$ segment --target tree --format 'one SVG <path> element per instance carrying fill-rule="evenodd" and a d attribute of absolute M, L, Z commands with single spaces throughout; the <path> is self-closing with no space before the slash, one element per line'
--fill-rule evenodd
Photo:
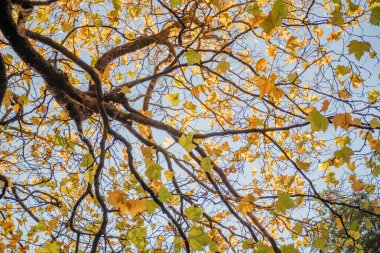
<path fill-rule="evenodd" d="M 1 231 L 0 253 L 7 249 L 13 252 L 229 252 L 302 252 L 312 249 L 323 249 L 328 243 L 329 230 L 318 211 L 324 207 L 342 228 L 342 248 L 356 244 L 362 235 L 342 211 L 343 207 L 371 217 L 379 217 L 380 140 L 379 135 L 379 58 L 376 50 L 379 43 L 380 4 L 378 0 L 357 1 L 347 0 L 320 1 L 280 0 L 236 1 L 212 0 L 72 1 L 56 1 L 0 0 L 1 59 L 0 98 L 0 178 L 2 189 L 0 196 Z M 351 203 L 347 197 L 356 192 L 366 194 L 369 203 Z M 330 188 L 344 194 L 339 197 L 328 192 Z"/>
<path fill-rule="evenodd" d="M 354 231 L 351 235 L 359 237 L 354 244 L 351 242 L 347 243 L 346 247 L 342 247 L 345 243 L 346 237 L 341 225 L 340 221 L 335 218 L 326 208 L 322 208 L 320 213 L 324 218 L 323 220 L 327 221 L 327 228 L 329 232 L 328 245 L 325 246 L 325 252 L 328 248 L 333 252 L 341 251 L 346 252 L 355 252 L 360 251 L 364 252 L 377 253 L 380 251 L 380 218 L 375 216 L 366 214 L 359 209 L 353 209 L 346 206 L 341 206 L 336 210 L 343 216 L 346 223 L 350 224 L 350 228 Z M 350 203 L 352 205 L 359 205 L 367 208 L 371 205 L 371 201 L 366 193 L 360 192 L 361 193 L 356 193 L 348 199 L 345 200 L 346 203 Z M 332 192 L 331 194 L 339 198 L 343 198 L 339 192 Z M 318 244 L 320 242 L 314 241 Z"/>

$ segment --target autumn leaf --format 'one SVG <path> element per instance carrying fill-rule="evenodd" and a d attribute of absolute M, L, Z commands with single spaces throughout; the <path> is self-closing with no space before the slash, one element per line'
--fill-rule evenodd
<path fill-rule="evenodd" d="M 249 194 L 240 200 L 236 208 L 240 213 L 246 216 L 248 212 L 249 213 L 252 212 L 254 208 L 254 204 L 253 204 L 256 199 L 255 199 L 253 195 Z"/>
<path fill-rule="evenodd" d="M 311 163 L 300 161 L 302 160 L 296 159 L 296 163 L 298 167 L 302 170 L 303 170 L 307 171 L 309 168 L 311 164 Z"/>
<path fill-rule="evenodd" d="M 338 93 L 338 95 L 341 99 L 345 100 L 348 100 L 351 96 L 351 94 L 346 90 L 348 89 L 342 89 L 344 90 L 340 90 Z"/>
<path fill-rule="evenodd" d="M 356 59 L 359 60 L 360 60 L 364 53 L 365 52 L 370 52 L 370 45 L 368 42 L 362 41 L 353 40 L 348 44 L 349 54 L 354 54 Z"/>
<path fill-rule="evenodd" d="M 259 76 L 256 80 L 256 86 L 258 86 L 260 91 L 259 94 L 259 98 L 262 98 L 265 94 L 269 94 L 273 91 L 275 90 L 276 86 L 267 79 L 267 77 L 262 75 L 263 76 Z"/>
<path fill-rule="evenodd" d="M 345 75 L 349 74 L 351 72 L 351 68 L 347 66 L 342 65 L 338 65 L 335 69 L 335 75 L 339 78 L 343 77 Z"/>
<path fill-rule="evenodd" d="M 189 134 L 187 135 L 183 135 L 179 138 L 178 142 L 186 151 L 191 152 L 196 146 L 197 145 L 193 144 L 193 134 Z"/>
<path fill-rule="evenodd" d="M 133 217 L 139 213 L 143 212 L 145 211 L 147 207 L 146 208 L 147 203 L 146 200 L 130 200 L 126 199 L 126 193 L 120 190 L 116 190 L 114 191 L 110 191 L 108 194 L 108 198 L 107 202 L 115 208 L 120 210 L 123 213 L 129 212 L 131 215 Z"/>
<path fill-rule="evenodd" d="M 164 203 L 173 198 L 173 195 L 169 192 L 167 188 L 162 187 L 162 189 L 161 187 L 158 193 L 158 196 L 159 200 L 163 202 Z"/>
<path fill-rule="evenodd" d="M 176 7 L 181 4 L 182 4 L 182 0 L 170 0 L 169 2 L 171 6 L 172 7 Z"/>
<path fill-rule="evenodd" d="M 378 6 L 374 7 L 371 11 L 370 19 L 370 23 L 374 25 L 379 25 L 380 23 L 380 6 Z"/>
<path fill-rule="evenodd" d="M 222 73 L 223 73 L 227 72 L 230 68 L 231 67 L 230 63 L 229 63 L 225 61 L 221 61 L 221 63 L 220 61 L 217 67 L 217 70 Z"/>
<path fill-rule="evenodd" d="M 128 208 L 128 210 L 132 217 L 136 216 L 139 213 L 141 213 L 145 211 L 147 207 L 146 208 L 147 203 L 146 200 L 126 200 L 123 205 L 127 206 Z"/>
<path fill-rule="evenodd" d="M 313 110 L 306 119 L 311 125 L 311 130 L 314 131 L 321 131 L 319 130 L 325 131 L 327 130 L 329 122 L 327 118 L 321 114 L 316 110 Z"/>
<path fill-rule="evenodd" d="M 343 162 L 348 163 L 350 162 L 350 159 L 351 157 L 354 153 L 351 148 L 347 147 L 344 147 L 340 150 L 338 150 L 334 152 L 335 157 Z"/>
<path fill-rule="evenodd" d="M 255 68 L 257 72 L 261 71 L 265 72 L 266 70 L 267 60 L 266 62 L 265 58 L 260 58 L 262 59 L 258 60 L 255 66 Z"/>
<path fill-rule="evenodd" d="M 295 202 L 291 199 L 289 194 L 280 192 L 278 195 L 277 206 L 277 210 L 283 213 L 287 212 L 285 211 L 287 210 L 296 207 L 296 206 Z"/>
<path fill-rule="evenodd" d="M 161 179 L 161 172 L 163 168 L 158 164 L 156 163 L 149 163 L 147 167 L 148 167 L 146 171 L 145 170 L 145 175 L 150 179 L 157 179 L 157 180 Z"/>
<path fill-rule="evenodd" d="M 167 100 L 174 106 L 180 105 L 179 104 L 180 102 L 179 97 L 179 93 L 172 93 L 167 95 Z"/>
<path fill-rule="evenodd" d="M 95 172 L 94 169 L 90 168 L 84 173 L 84 179 L 91 184 L 94 184 L 94 176 Z"/>
<path fill-rule="evenodd" d="M 261 28 L 262 27 L 264 32 L 267 33 L 271 32 L 273 29 L 281 25 L 282 21 L 282 19 L 288 15 L 288 12 L 287 12 L 285 3 L 281 0 L 277 0 L 273 5 L 271 10 L 268 15 L 265 19 L 261 24 Z"/>
<path fill-rule="evenodd" d="M 367 241 L 367 234 L 376 235 L 376 213 L 380 213 L 379 201 L 380 151 L 379 85 L 380 0 L 287 1 L 283 0 L 233 1 L 186 1 L 182 0 L 152 1 L 94 0 L 33 2 L 33 9 L 17 1 L 0 1 L 0 171 L 1 229 L 0 252 L 23 252 L 50 253 L 74 251 L 175 252 L 313 252 L 360 251 L 372 246 L 376 240 Z M 367 217 L 362 220 L 355 206 L 359 206 Z"/>
<path fill-rule="evenodd" d="M 286 245 L 282 245 L 281 248 L 281 252 L 284 253 L 299 253 L 299 251 L 295 248 L 293 244 L 288 244 Z"/>
<path fill-rule="evenodd" d="M 185 54 L 187 59 L 187 62 L 189 65 L 198 64 L 201 62 L 201 55 L 197 52 L 191 49 L 192 50 L 190 50 Z"/>
<path fill-rule="evenodd" d="M 205 247 L 211 243 L 211 240 L 207 234 L 207 233 L 204 232 L 204 227 L 195 225 L 194 225 L 190 228 L 189 233 L 189 241 L 191 249 L 195 251 L 203 251 Z"/>
<path fill-rule="evenodd" d="M 321 112 L 326 112 L 328 109 L 330 102 L 328 100 L 324 100 L 322 104 Z"/>
<path fill-rule="evenodd" d="M 339 8 L 337 8 L 330 14 L 332 14 L 331 21 L 332 24 L 338 26 L 342 26 L 344 23 L 345 22 L 342 16 L 342 14 Z"/>
<path fill-rule="evenodd" d="M 337 114 L 334 116 L 332 121 L 335 128 L 335 129 L 339 127 L 340 127 L 345 130 L 348 131 L 349 128 L 352 123 L 352 121 L 351 114 L 347 113 L 340 113 L 342 114 Z"/>
<path fill-rule="evenodd" d="M 193 205 L 185 209 L 185 215 L 190 219 L 197 222 L 198 221 L 200 220 L 203 213 L 203 210 L 200 208 L 196 207 Z"/>
<path fill-rule="evenodd" d="M 208 157 L 204 157 L 206 158 L 202 158 L 201 161 L 201 166 L 203 170 L 207 172 L 211 172 L 211 170 L 213 166 L 211 162 L 211 159 Z"/>
<path fill-rule="evenodd" d="M 55 241 L 56 242 L 48 243 L 48 242 L 44 244 L 44 247 L 46 251 L 46 253 L 58 253 L 60 252 L 60 248 L 59 244 Z"/>
<path fill-rule="evenodd" d="M 94 160 L 92 155 L 88 153 L 89 154 L 85 154 L 83 157 L 82 161 L 80 165 L 81 167 L 88 168 L 94 164 Z"/>

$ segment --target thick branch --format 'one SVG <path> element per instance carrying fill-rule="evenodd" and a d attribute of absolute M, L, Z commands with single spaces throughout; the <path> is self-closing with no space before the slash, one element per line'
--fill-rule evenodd
<path fill-rule="evenodd" d="M 2 102 L 4 98 L 6 92 L 7 86 L 7 79 L 5 63 L 1 53 L 0 54 L 0 109 L 2 105 Z"/>
<path fill-rule="evenodd" d="M 166 38 L 169 35 L 170 31 L 176 25 L 172 25 L 167 28 L 156 34 L 148 36 L 142 36 L 131 42 L 114 48 L 106 52 L 99 58 L 95 64 L 95 68 L 102 73 L 103 73 L 108 65 L 114 60 L 126 54 L 131 53 L 148 46 L 154 43 L 162 43 Z"/>

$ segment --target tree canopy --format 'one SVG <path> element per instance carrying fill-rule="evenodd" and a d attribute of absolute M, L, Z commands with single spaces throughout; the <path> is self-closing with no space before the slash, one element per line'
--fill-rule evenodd
<path fill-rule="evenodd" d="M 209 0 L 75 0 L 0 0 L 0 252 L 27 252 L 46 253 L 69 252 L 281 252 L 286 253 L 316 251 L 337 252 L 348 250 L 364 252 L 363 242 L 368 230 L 356 221 L 362 217 L 369 220 L 380 218 L 380 117 L 379 90 L 380 0 L 252 0 L 247 1 Z M 332 244 L 331 234 L 339 236 Z M 364 196 L 360 202 L 356 196 Z"/>

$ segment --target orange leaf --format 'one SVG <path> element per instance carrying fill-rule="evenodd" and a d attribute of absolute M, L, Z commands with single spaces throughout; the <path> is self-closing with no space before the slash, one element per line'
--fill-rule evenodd
<path fill-rule="evenodd" d="M 257 81 L 256 82 L 256 86 L 258 86 L 260 91 L 259 96 L 259 98 L 261 98 L 266 94 L 268 94 L 272 92 L 272 91 L 277 87 L 266 78 L 268 77 L 261 75 L 263 76 L 258 77 Z"/>
<path fill-rule="evenodd" d="M 322 104 L 322 107 L 321 112 L 323 112 L 327 111 L 328 107 L 330 103 L 328 100 L 324 100 Z"/>
<path fill-rule="evenodd" d="M 336 114 L 333 118 L 333 122 L 335 129 L 338 127 L 340 127 L 345 130 L 347 131 L 349 127 L 350 124 L 352 124 L 352 121 L 351 114 L 345 113 L 341 113 L 343 114 Z"/>
<path fill-rule="evenodd" d="M 265 58 L 260 58 L 262 59 L 258 60 L 255 66 L 255 68 L 257 72 L 261 71 L 265 72 L 266 70 L 267 60 L 266 62 Z"/>

